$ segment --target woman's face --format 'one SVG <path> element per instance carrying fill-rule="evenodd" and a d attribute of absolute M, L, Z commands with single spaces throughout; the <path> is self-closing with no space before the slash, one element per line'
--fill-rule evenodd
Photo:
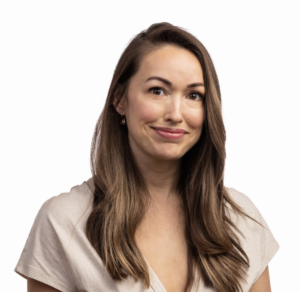
<path fill-rule="evenodd" d="M 152 52 L 143 59 L 139 70 L 131 79 L 128 90 L 128 99 L 120 113 L 126 116 L 126 123 L 128 128 L 129 142 L 132 152 L 140 158 L 146 156 L 162 160 L 176 160 L 180 158 L 199 140 L 202 130 L 205 115 L 203 99 L 205 91 L 202 67 L 196 56 L 189 51 L 185 49 L 169 45 L 163 47 Z"/>

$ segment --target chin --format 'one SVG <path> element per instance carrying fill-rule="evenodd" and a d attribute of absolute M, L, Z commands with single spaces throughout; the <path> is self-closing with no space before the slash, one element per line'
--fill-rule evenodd
<path fill-rule="evenodd" d="M 157 159 L 164 160 L 177 160 L 181 158 L 185 153 L 184 153 L 181 151 L 174 151 L 166 150 L 164 151 L 160 151 L 155 153 L 155 155 L 153 152 L 153 157 L 154 155 Z"/>

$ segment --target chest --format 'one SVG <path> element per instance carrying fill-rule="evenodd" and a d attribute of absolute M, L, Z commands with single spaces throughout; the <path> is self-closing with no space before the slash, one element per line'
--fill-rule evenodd
<path fill-rule="evenodd" d="M 136 243 L 157 277 L 168 292 L 183 292 L 188 275 L 188 248 L 185 237 L 185 225 L 184 214 L 181 208 L 178 204 L 171 204 L 167 206 L 157 206 L 153 205 L 149 208 L 142 221 L 138 227 L 135 236 Z"/>

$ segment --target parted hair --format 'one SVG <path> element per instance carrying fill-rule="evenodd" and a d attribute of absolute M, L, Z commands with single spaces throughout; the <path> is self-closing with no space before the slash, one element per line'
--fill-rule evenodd
<path fill-rule="evenodd" d="M 211 57 L 201 42 L 185 29 L 165 22 L 154 24 L 134 37 L 129 43 L 122 54 L 116 66 L 103 110 L 97 122 L 93 135 L 90 160 L 94 186 L 92 211 L 87 221 L 86 230 L 89 241 L 99 255 L 112 278 L 120 281 L 130 276 L 138 280 L 143 279 L 146 287 L 150 287 L 150 280 L 148 266 L 134 239 L 135 232 L 149 205 L 150 198 L 145 195 L 146 184 L 135 162 L 129 144 L 127 126 L 119 124 L 121 117 L 116 108 L 122 97 L 126 98 L 131 77 L 138 72 L 143 58 L 149 53 L 165 45 L 172 45 L 189 50 L 198 58 L 204 73 L 205 94 L 204 98 L 205 118 L 201 136 L 195 145 L 181 158 L 180 175 L 177 184 L 177 189 L 183 203 L 185 218 L 185 234 L 188 247 L 188 276 L 186 284 L 186 290 L 196 278 L 193 272 L 193 263 L 197 266 L 205 286 L 214 288 L 219 292 L 233 292 L 242 291 L 240 282 L 246 280 L 246 274 L 249 267 L 249 258 L 243 249 L 235 231 L 243 235 L 228 216 L 229 206 L 234 213 L 241 216 L 246 216 L 261 225 L 261 224 L 244 212 L 231 198 L 224 184 L 225 148 L 226 134 L 222 115 L 220 87 L 217 75 Z"/>

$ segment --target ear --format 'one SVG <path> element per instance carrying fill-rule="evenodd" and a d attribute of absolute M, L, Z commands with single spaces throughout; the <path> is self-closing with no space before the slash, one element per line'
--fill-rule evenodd
<path fill-rule="evenodd" d="M 116 110 L 120 115 L 124 115 L 125 111 L 126 101 L 124 96 L 120 97 L 121 93 L 122 95 L 123 87 L 121 85 L 117 85 L 117 87 L 114 94 L 114 98 L 113 103 Z M 116 105 L 117 101 L 120 99 L 121 97 L 121 99 L 118 105 Z"/>

